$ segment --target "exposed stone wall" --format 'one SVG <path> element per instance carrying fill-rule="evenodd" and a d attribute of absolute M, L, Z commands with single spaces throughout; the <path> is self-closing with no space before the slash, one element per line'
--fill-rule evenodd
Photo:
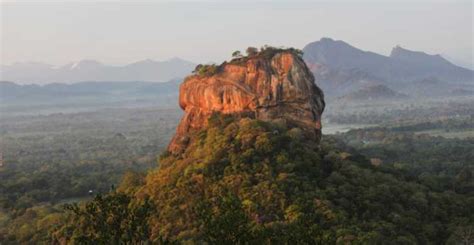
<path fill-rule="evenodd" d="M 324 97 L 322 91 L 315 85 L 313 76 L 299 55 L 293 52 L 284 50 L 276 53 L 270 57 L 261 57 L 257 56 L 249 58 L 243 63 L 236 64 L 230 63 L 223 64 L 219 72 L 211 76 L 194 75 L 188 76 L 180 87 L 179 103 L 185 113 L 178 127 L 175 135 L 169 145 L 168 150 L 173 153 L 179 153 L 185 148 L 188 140 L 187 134 L 191 131 L 201 129 L 207 126 L 208 119 L 214 111 L 226 114 L 233 114 L 265 120 L 284 119 L 288 125 L 301 128 L 307 132 L 309 137 L 321 138 L 321 115 L 324 109 Z"/>

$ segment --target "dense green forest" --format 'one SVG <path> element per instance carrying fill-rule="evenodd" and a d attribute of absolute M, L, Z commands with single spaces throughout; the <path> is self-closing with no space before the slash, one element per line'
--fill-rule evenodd
<path fill-rule="evenodd" d="M 326 137 L 320 147 L 305 137 L 303 132 L 296 128 L 290 129 L 284 124 L 275 124 L 247 119 L 238 120 L 217 116 L 211 119 L 209 128 L 194 135 L 195 140 L 182 156 L 162 155 L 160 168 L 152 172 L 144 179 L 138 176 L 126 179 L 119 189 L 105 197 L 111 200 L 117 199 L 117 207 L 110 207 L 111 201 L 104 203 L 104 197 L 98 197 L 84 206 L 72 206 L 65 225 L 52 232 L 57 240 L 97 242 L 105 240 L 151 241 L 158 242 L 208 242 L 213 244 L 238 243 L 280 243 L 284 244 L 371 243 L 420 244 L 434 242 L 458 244 L 472 228 L 473 216 L 469 209 L 474 205 L 472 174 L 472 153 L 456 154 L 472 148 L 473 140 L 442 140 L 426 136 L 413 144 L 414 152 L 406 159 L 396 159 L 403 167 L 393 164 L 380 165 L 334 137 Z M 428 150 L 423 145 L 431 140 L 445 150 L 443 155 Z M 137 229 L 147 229 L 147 233 L 139 232 L 126 233 L 122 231 L 123 227 L 133 227 Z M 434 154 L 436 159 L 444 164 L 434 166 L 425 158 Z M 439 181 L 440 171 L 444 172 L 444 181 L 434 187 L 428 178 L 435 178 L 434 183 Z M 99 227 L 92 217 L 116 217 L 112 220 L 104 220 Z M 392 151 L 400 155 L 407 150 L 400 143 L 400 147 L 391 147 Z M 373 148 L 367 147 L 368 155 L 386 157 L 376 153 L 378 146 Z M 148 223 L 132 224 L 138 217 L 148 217 Z M 410 165 L 411 161 L 424 160 L 424 165 Z M 127 208 L 127 215 L 120 212 L 120 205 Z M 352 137 L 354 133 L 350 132 L 341 137 Z M 421 167 L 423 174 L 416 175 Z M 96 208 L 105 205 L 109 208 Z"/>
<path fill-rule="evenodd" d="M 100 111 L 69 114 L 58 113 L 49 115 L 2 117 L 0 130 L 1 144 L 0 148 L 3 154 L 3 164 L 0 168 L 0 241 L 35 241 L 39 234 L 36 230 L 49 223 L 56 223 L 57 213 L 62 212 L 62 204 L 89 199 L 98 194 L 108 192 L 115 187 L 126 171 L 144 172 L 155 167 L 157 157 L 166 146 L 175 128 L 176 123 L 181 113 L 175 109 L 105 109 Z M 38 224 L 30 221 L 35 220 Z"/>
<path fill-rule="evenodd" d="M 461 98 L 452 98 L 448 97 L 439 99 L 409 99 L 398 102 L 388 101 L 351 103 L 339 102 L 336 101 L 328 103 L 328 107 L 324 115 L 327 121 L 334 124 L 356 124 L 399 125 L 419 123 L 433 123 L 450 119 L 466 118 L 470 124 L 469 125 L 472 129 L 472 122 L 474 113 L 474 109 L 472 105 L 474 101 L 473 97 Z M 448 124 L 436 124 L 440 127 L 444 127 Z"/>
<path fill-rule="evenodd" d="M 116 239 L 132 243 L 147 240 L 162 244 L 186 241 L 205 241 L 210 243 L 241 242 L 255 243 L 295 241 L 302 243 L 387 243 L 444 243 L 455 244 L 472 240 L 473 218 L 469 208 L 474 206 L 473 120 L 470 106 L 444 105 L 437 111 L 431 106 L 386 111 L 378 108 L 381 123 L 367 121 L 371 114 L 350 118 L 349 113 L 364 115 L 365 110 L 349 109 L 326 119 L 345 120 L 349 123 L 372 123 L 380 125 L 324 136 L 320 148 L 295 129 L 288 129 L 285 125 L 218 117 L 213 119 L 212 127 L 195 135 L 198 140 L 182 158 L 163 154 L 157 166 L 157 160 L 173 134 L 181 113 L 175 109 L 151 109 L 141 108 L 104 109 L 88 112 L 2 117 L 0 126 L 1 146 L 4 161 L 0 171 L 0 240 L 2 244 L 63 242 L 68 241 L 99 243 Z M 459 109 L 456 114 L 447 113 L 451 106 Z"/>

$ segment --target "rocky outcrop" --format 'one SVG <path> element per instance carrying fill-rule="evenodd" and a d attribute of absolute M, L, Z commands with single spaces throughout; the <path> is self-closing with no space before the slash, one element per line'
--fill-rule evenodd
<path fill-rule="evenodd" d="M 243 57 L 221 65 L 215 68 L 213 74 L 197 74 L 187 77 L 180 87 L 179 104 L 185 112 L 183 117 L 172 140 L 169 145 L 168 150 L 173 153 L 179 153 L 185 148 L 189 140 L 189 133 L 206 127 L 209 117 L 215 112 L 270 121 L 277 119 L 286 121 L 287 125 L 301 128 L 306 131 L 306 135 L 319 140 L 321 136 L 321 115 L 325 107 L 323 92 L 315 85 L 313 76 L 298 53 L 292 49 L 288 50 L 279 50 L 263 51 L 250 57 Z"/>

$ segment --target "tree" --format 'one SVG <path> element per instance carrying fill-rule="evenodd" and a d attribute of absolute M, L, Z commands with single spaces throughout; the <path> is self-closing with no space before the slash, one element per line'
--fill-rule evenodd
<path fill-rule="evenodd" d="M 241 52 L 237 50 L 233 52 L 232 55 L 233 58 L 241 58 L 242 56 Z"/>
<path fill-rule="evenodd" d="M 198 64 L 193 71 L 193 73 L 197 73 L 202 69 L 203 65 L 202 64 Z"/>
<path fill-rule="evenodd" d="M 452 233 L 450 238 L 449 238 L 447 243 L 450 244 L 457 244 L 470 245 L 474 243 L 474 226 L 470 225 L 466 225 L 464 226 L 459 226 L 454 229 Z"/>
<path fill-rule="evenodd" d="M 134 193 L 138 188 L 144 184 L 145 180 L 144 181 L 145 176 L 144 173 L 136 172 L 132 171 L 129 171 L 125 172 L 119 185 L 117 189 L 118 193 L 119 192 L 130 194 Z"/>
<path fill-rule="evenodd" d="M 155 211 L 150 201 L 146 199 L 142 202 L 132 202 L 132 197 L 126 194 L 120 193 L 112 193 L 104 196 L 98 195 L 91 201 L 82 206 L 75 204 L 66 204 L 65 209 L 70 212 L 71 216 L 70 223 L 61 229 L 67 234 L 60 234 L 63 232 L 58 232 L 53 235 L 53 239 L 58 240 L 63 240 L 65 235 L 67 239 L 75 243 L 96 244 L 135 244 L 148 241 L 149 237 L 148 217 Z"/>
<path fill-rule="evenodd" d="M 247 244 L 253 240 L 250 230 L 250 221 L 244 211 L 241 202 L 239 198 L 231 193 L 228 193 L 223 196 L 218 198 L 214 204 L 208 201 L 204 201 L 197 206 L 197 215 L 203 228 L 203 239 L 210 244 Z"/>
<path fill-rule="evenodd" d="M 304 53 L 303 52 L 302 50 L 298 49 L 293 49 L 296 53 L 298 55 L 301 57 L 302 57 Z"/>
<path fill-rule="evenodd" d="M 257 54 L 258 53 L 258 49 L 254 47 L 248 47 L 246 50 L 247 55 L 249 56 L 253 56 Z"/>

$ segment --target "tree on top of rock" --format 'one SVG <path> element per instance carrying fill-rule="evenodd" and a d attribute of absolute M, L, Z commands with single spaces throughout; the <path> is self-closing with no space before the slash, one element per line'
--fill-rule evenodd
<path fill-rule="evenodd" d="M 248 47 L 246 50 L 247 55 L 249 56 L 253 56 L 258 54 L 258 49 L 254 47 Z"/>
<path fill-rule="evenodd" d="M 233 52 L 232 55 L 233 58 L 242 58 L 243 56 L 239 50 L 237 50 Z"/>

